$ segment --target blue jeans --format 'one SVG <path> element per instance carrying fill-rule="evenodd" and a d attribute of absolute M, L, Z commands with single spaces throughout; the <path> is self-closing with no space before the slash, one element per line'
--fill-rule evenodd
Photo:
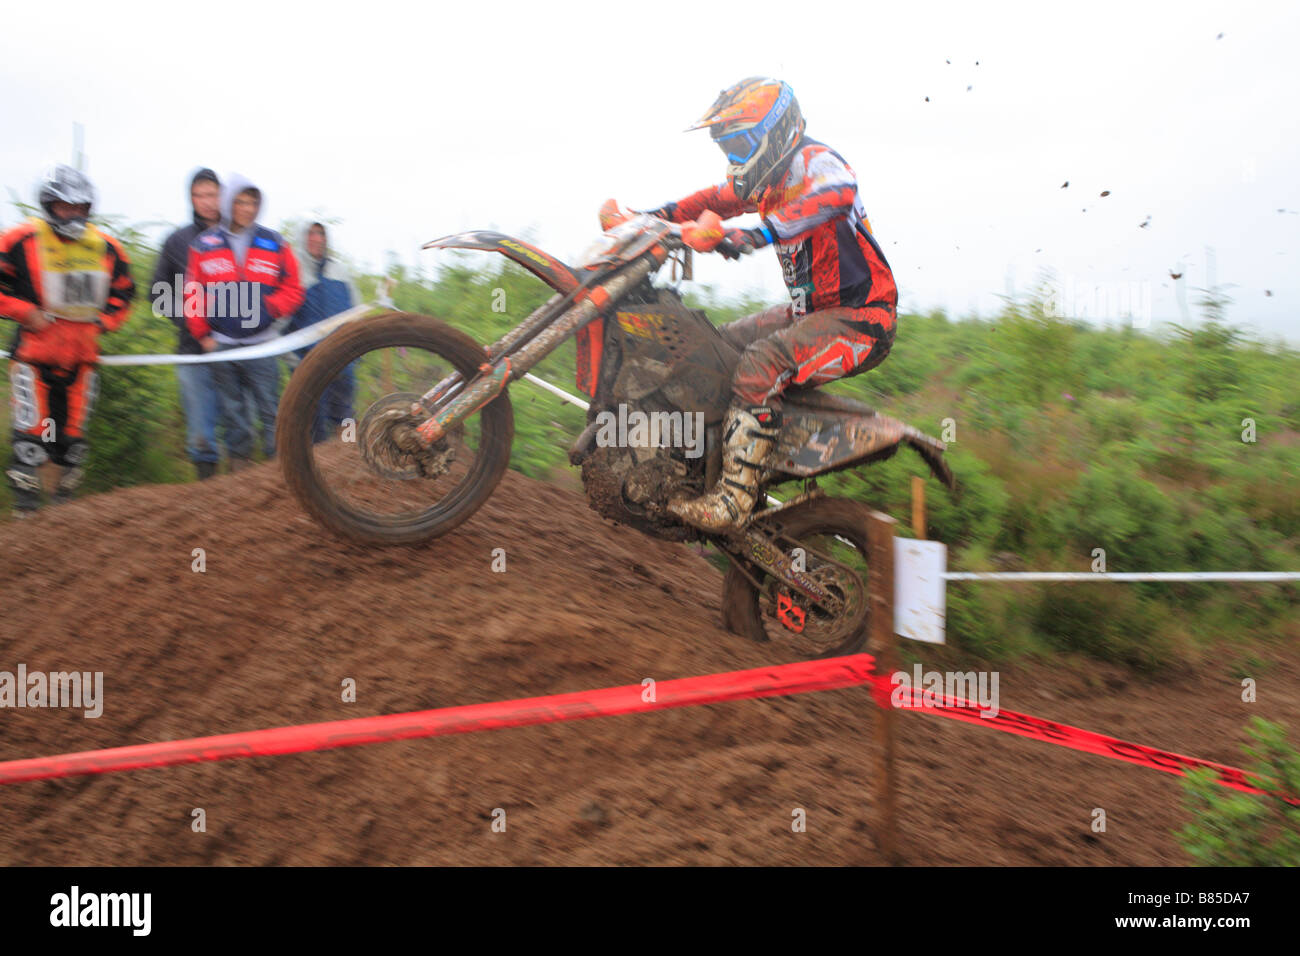
<path fill-rule="evenodd" d="M 222 418 L 226 429 L 226 442 L 231 457 L 252 458 L 254 428 L 249 412 L 255 410 L 259 420 L 263 455 L 269 459 L 275 456 L 275 433 L 279 394 L 279 360 L 273 357 L 212 363 L 214 378 L 221 397 Z M 242 346 L 219 344 L 218 351 L 228 351 Z"/>
<path fill-rule="evenodd" d="M 327 385 L 318 404 L 313 425 L 313 443 L 327 441 L 332 438 L 343 421 L 353 417 L 353 401 L 355 390 L 355 367 L 357 363 L 353 361 L 336 378 Z"/>
<path fill-rule="evenodd" d="M 186 423 L 186 452 L 194 463 L 206 462 L 217 463 L 220 458 L 220 447 L 217 441 L 216 434 L 220 411 L 220 401 L 211 364 L 183 364 L 175 367 L 180 389 L 181 401 Z"/>

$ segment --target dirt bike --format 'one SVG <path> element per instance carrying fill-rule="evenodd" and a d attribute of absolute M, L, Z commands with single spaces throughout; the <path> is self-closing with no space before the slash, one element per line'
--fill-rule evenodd
<path fill-rule="evenodd" d="M 555 294 L 504 337 L 485 348 L 456 328 L 429 316 L 393 312 L 347 324 L 312 348 L 293 375 L 281 402 L 277 440 L 284 477 L 302 506 L 324 526 L 348 539 L 369 545 L 420 544 L 446 533 L 468 519 L 489 497 L 507 469 L 514 429 L 508 387 L 572 336 L 577 338 L 577 385 L 591 397 L 586 428 L 568 450 L 593 510 L 662 540 L 709 543 L 730 560 L 723 582 L 723 623 L 732 631 L 758 641 L 779 637 L 804 658 L 852 653 L 862 647 L 868 631 L 866 508 L 858 502 L 828 498 L 816 487 L 816 477 L 888 458 L 904 443 L 914 448 L 943 483 L 953 485 L 942 442 L 850 398 L 808 390 L 787 390 L 778 445 L 755 512 L 742 528 L 722 535 L 707 534 L 678 521 L 665 507 L 675 493 L 701 494 L 713 486 L 721 469 L 722 428 L 738 353 L 700 311 L 686 307 L 675 287 L 656 287 L 651 280 L 667 262 L 688 279 L 693 263 L 680 226 L 646 214 L 620 214 L 578 264 L 571 267 L 534 246 L 497 232 L 474 231 L 434 240 L 423 248 L 484 250 L 502 254 L 546 282 Z M 318 407 L 344 381 L 352 382 L 356 413 L 324 440 L 312 427 Z M 782 503 L 766 496 L 769 487 L 803 481 L 803 488 Z M 659 424 L 659 428 L 614 427 L 614 421 Z M 724 244 L 717 250 L 735 257 L 746 250 Z"/>

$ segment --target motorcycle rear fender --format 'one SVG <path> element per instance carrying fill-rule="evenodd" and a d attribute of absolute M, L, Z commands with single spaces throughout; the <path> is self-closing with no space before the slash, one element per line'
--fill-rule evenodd
<path fill-rule="evenodd" d="M 904 442 L 914 448 L 926 462 L 933 474 L 949 488 L 955 488 L 955 479 L 943 456 L 946 445 L 899 420 L 876 412 L 866 405 L 845 397 L 810 391 L 804 395 L 787 395 L 784 408 L 783 423 L 774 456 L 775 470 L 797 478 L 806 478 L 891 457 Z"/>
<path fill-rule="evenodd" d="M 530 244 L 498 232 L 477 230 L 455 234 L 430 241 L 423 245 L 423 249 L 442 248 L 457 248 L 499 252 L 530 271 L 560 293 L 566 294 L 577 288 L 579 281 L 571 268 L 559 260 Z"/>

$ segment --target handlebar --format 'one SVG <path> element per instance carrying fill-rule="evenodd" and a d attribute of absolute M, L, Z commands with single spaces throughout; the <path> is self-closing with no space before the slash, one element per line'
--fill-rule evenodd
<path fill-rule="evenodd" d="M 724 238 L 710 251 L 718 253 L 729 259 L 738 259 L 745 255 L 751 254 L 755 249 L 751 246 L 740 246 Z M 688 246 L 681 238 L 681 224 L 669 223 L 672 228 L 671 235 L 671 241 L 667 243 L 671 250 L 688 248 L 695 252 L 703 254 L 701 250 Z"/>
<path fill-rule="evenodd" d="M 745 255 L 751 254 L 754 250 L 754 247 L 749 245 L 739 246 L 724 238 L 715 247 L 713 251 L 718 252 L 728 259 L 738 259 Z"/>
<path fill-rule="evenodd" d="M 685 227 L 699 223 L 675 223 L 647 212 L 636 212 L 623 207 L 615 200 L 609 199 L 602 205 L 599 213 L 602 230 L 608 232 L 638 216 L 647 216 L 668 226 L 668 234 L 664 240 L 669 249 L 691 248 L 695 251 L 710 251 L 717 252 L 729 259 L 738 259 L 743 255 L 753 251 L 752 246 L 738 245 L 722 237 L 710 250 L 697 249 L 686 242 L 683 236 Z M 716 226 L 721 226 L 721 221 L 714 212 L 706 211 L 700 218 L 712 217 Z"/>

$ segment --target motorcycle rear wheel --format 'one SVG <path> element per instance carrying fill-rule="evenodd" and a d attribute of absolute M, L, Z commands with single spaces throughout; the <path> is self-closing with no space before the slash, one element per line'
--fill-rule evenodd
<path fill-rule="evenodd" d="M 823 575 L 844 604 L 840 613 L 829 615 L 776 579 L 750 566 L 750 574 L 760 574 L 758 589 L 733 558 L 722 585 L 723 622 L 733 632 L 757 642 L 775 641 L 787 646 L 804 659 L 813 659 L 857 653 L 865 645 L 869 632 L 867 508 L 858 502 L 823 497 L 771 517 L 769 527 L 777 530 L 785 553 L 798 546 L 805 549 L 806 570 L 815 576 Z"/>

